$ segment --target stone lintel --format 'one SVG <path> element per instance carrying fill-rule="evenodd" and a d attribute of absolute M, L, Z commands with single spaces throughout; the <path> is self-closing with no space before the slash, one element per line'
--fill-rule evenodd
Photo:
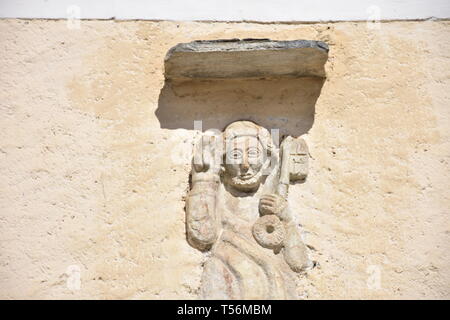
<path fill-rule="evenodd" d="M 308 40 L 278 41 L 267 39 L 229 39 L 225 40 L 199 40 L 188 43 L 181 43 L 170 49 L 165 58 L 165 79 L 202 79 L 206 80 L 223 79 L 244 79 L 275 78 L 326 77 L 324 68 L 328 55 L 328 46 L 325 42 Z"/>

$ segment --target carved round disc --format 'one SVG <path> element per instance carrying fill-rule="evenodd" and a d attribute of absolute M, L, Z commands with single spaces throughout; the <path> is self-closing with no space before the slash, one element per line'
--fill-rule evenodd
<path fill-rule="evenodd" d="M 255 223 L 253 227 L 253 235 L 255 239 L 261 246 L 266 248 L 273 249 L 278 247 L 282 245 L 285 235 L 285 230 L 283 225 L 281 221 L 277 216 L 273 215 L 266 215 L 259 218 Z"/>

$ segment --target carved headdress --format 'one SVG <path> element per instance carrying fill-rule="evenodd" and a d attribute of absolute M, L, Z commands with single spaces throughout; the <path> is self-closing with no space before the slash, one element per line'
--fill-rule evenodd
<path fill-rule="evenodd" d="M 267 152 L 268 157 L 272 154 L 274 146 L 271 136 L 269 132 L 266 128 L 260 126 L 253 122 L 249 121 L 237 121 L 228 125 L 225 129 L 223 134 L 224 146 L 225 151 L 227 146 L 234 138 L 245 136 L 255 137 L 259 140 L 263 147 Z"/>

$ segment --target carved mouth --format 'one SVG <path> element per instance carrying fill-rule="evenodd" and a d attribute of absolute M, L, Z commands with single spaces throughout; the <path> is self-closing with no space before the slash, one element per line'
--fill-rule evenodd
<path fill-rule="evenodd" d="M 238 177 L 242 180 L 248 180 L 254 177 L 254 174 L 250 173 L 246 173 L 248 174 L 241 175 Z"/>
<path fill-rule="evenodd" d="M 251 192 L 258 188 L 258 187 L 260 183 L 262 173 L 260 171 L 258 172 L 251 172 L 253 173 L 246 172 L 245 174 L 232 177 L 225 175 L 230 185 L 239 190 L 245 192 Z"/>

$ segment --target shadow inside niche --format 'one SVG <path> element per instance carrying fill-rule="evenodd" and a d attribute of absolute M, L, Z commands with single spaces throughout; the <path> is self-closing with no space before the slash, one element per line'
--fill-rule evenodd
<path fill-rule="evenodd" d="M 203 80 L 177 81 L 166 81 L 160 93 L 157 109 L 155 113 L 160 123 L 161 128 L 172 129 L 184 128 L 190 130 L 194 130 L 194 121 L 202 120 L 202 130 L 215 129 L 222 131 L 229 123 L 239 120 L 250 120 L 268 129 L 279 129 L 281 137 L 288 135 L 296 137 L 308 132 L 314 122 L 315 105 L 324 82 L 323 78 L 298 78 L 296 79 L 252 80 L 219 80 L 207 81 Z"/>

